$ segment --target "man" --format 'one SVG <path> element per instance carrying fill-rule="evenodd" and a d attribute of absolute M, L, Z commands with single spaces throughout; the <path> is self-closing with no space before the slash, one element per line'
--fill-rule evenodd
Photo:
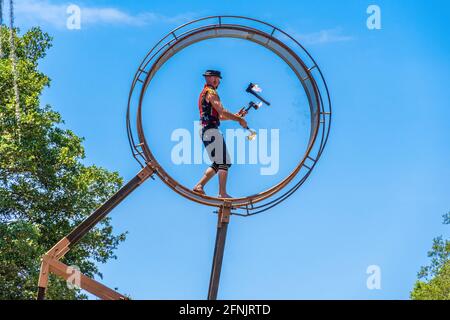
<path fill-rule="evenodd" d="M 198 105 L 200 113 L 200 119 L 202 127 L 201 132 L 201 138 L 211 160 L 212 164 L 205 172 L 203 176 L 192 190 L 200 194 L 205 194 L 203 187 L 217 172 L 219 177 L 219 198 L 231 198 L 227 193 L 226 188 L 228 169 L 231 165 L 224 139 L 219 130 L 220 120 L 233 120 L 239 123 L 244 128 L 248 127 L 246 121 L 241 117 L 245 115 L 233 114 L 224 108 L 217 93 L 217 89 L 222 78 L 220 71 L 212 70 L 208 70 L 203 74 L 206 82 L 199 98 Z"/>

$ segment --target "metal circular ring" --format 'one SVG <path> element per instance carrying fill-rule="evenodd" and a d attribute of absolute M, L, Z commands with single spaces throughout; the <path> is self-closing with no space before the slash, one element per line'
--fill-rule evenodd
<path fill-rule="evenodd" d="M 320 157 L 327 142 L 331 123 L 331 101 L 327 85 L 319 67 L 307 50 L 296 40 L 285 32 L 275 26 L 259 20 L 240 16 L 211 16 L 189 22 L 173 30 L 164 37 L 151 49 L 143 60 L 136 73 L 131 86 L 128 102 L 127 115 L 127 133 L 134 158 L 143 166 L 143 163 L 150 166 L 163 182 L 176 192 L 191 200 L 208 206 L 221 207 L 226 203 L 234 208 L 254 208 L 254 204 L 270 198 L 291 183 L 301 172 L 301 178 L 297 183 L 288 193 L 295 191 L 309 176 Z M 247 40 L 258 44 L 272 51 L 287 63 L 296 75 L 304 89 L 307 96 L 310 110 L 311 125 L 309 141 L 305 154 L 293 171 L 279 183 L 264 191 L 250 196 L 239 198 L 224 199 L 198 194 L 180 184 L 167 173 L 160 165 L 148 146 L 142 124 L 142 107 L 146 91 L 151 81 L 161 67 L 174 55 L 192 44 L 212 38 L 234 38 Z M 131 113 L 136 109 L 136 127 L 132 128 Z M 285 42 L 293 43 L 290 48 Z"/>

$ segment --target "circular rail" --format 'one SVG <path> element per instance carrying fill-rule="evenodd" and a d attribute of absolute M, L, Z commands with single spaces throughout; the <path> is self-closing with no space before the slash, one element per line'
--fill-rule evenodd
<path fill-rule="evenodd" d="M 331 101 L 327 85 L 319 67 L 307 50 L 297 41 L 287 33 L 272 25 L 256 19 L 237 16 L 212 16 L 195 20 L 178 27 L 170 32 L 157 43 L 146 55 L 134 76 L 129 95 L 127 113 L 127 132 L 133 156 L 142 166 L 149 165 L 164 183 L 177 193 L 193 201 L 206 205 L 218 207 L 223 206 L 225 201 L 237 210 L 242 209 L 246 212 L 237 215 L 249 216 L 269 209 L 283 201 L 297 190 L 310 175 L 320 157 L 327 142 L 331 123 Z M 224 199 L 198 194 L 180 184 L 167 173 L 160 165 L 148 146 L 145 136 L 142 123 L 142 108 L 145 95 L 152 80 L 158 71 L 171 57 L 185 48 L 195 43 L 215 38 L 231 38 L 242 39 L 256 43 L 270 50 L 280 57 L 290 67 L 297 77 L 305 91 L 309 103 L 311 126 L 309 140 L 305 154 L 291 173 L 277 184 L 262 192 L 245 197 L 239 198 Z M 267 200 L 289 185 L 290 189 L 276 199 Z M 135 127 L 132 126 L 131 116 L 133 110 L 136 115 Z"/>

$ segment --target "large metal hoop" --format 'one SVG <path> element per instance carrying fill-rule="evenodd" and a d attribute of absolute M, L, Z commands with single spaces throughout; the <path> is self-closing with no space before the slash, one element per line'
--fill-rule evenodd
<path fill-rule="evenodd" d="M 273 196 L 291 183 L 300 175 L 300 179 L 286 194 L 296 191 L 309 176 L 320 157 L 326 144 L 330 130 L 331 118 L 331 102 L 328 88 L 320 68 L 305 48 L 297 41 L 285 32 L 274 26 L 256 19 L 236 16 L 212 16 L 192 21 L 173 30 L 164 37 L 149 51 L 136 72 L 129 94 L 127 114 L 127 131 L 131 149 L 134 157 L 141 165 L 146 164 L 150 166 L 166 185 L 179 194 L 191 200 L 205 205 L 219 207 L 223 206 L 225 201 L 234 208 L 244 208 L 248 210 L 264 207 L 264 204 L 254 207 L 256 203 L 266 200 Z M 292 172 L 279 183 L 260 193 L 241 198 L 223 199 L 198 194 L 180 184 L 167 173 L 160 165 L 147 144 L 142 124 L 142 107 L 146 92 L 151 81 L 161 67 L 166 62 L 174 55 L 190 45 L 208 39 L 225 37 L 244 39 L 258 44 L 272 51 L 285 61 L 294 72 L 305 90 L 309 103 L 311 119 L 311 127 L 309 140 L 306 152 L 301 160 Z M 137 113 L 136 126 L 132 127 L 130 116 L 133 107 Z M 138 96 L 138 103 L 133 103 L 133 96 L 136 92 Z M 267 203 L 271 208 L 276 200 Z M 293 46 L 288 46 L 285 42 L 291 42 Z M 138 141 L 134 140 L 137 135 Z"/>

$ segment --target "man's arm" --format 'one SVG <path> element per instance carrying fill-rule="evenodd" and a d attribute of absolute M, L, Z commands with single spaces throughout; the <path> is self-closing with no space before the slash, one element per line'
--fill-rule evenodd
<path fill-rule="evenodd" d="M 220 117 L 220 120 L 234 120 L 230 118 L 223 113 L 222 114 Z M 239 117 L 241 117 L 241 116 L 237 114 L 233 114 Z"/>
<path fill-rule="evenodd" d="M 230 112 L 224 108 L 217 95 L 213 94 L 208 94 L 207 96 L 207 100 L 211 103 L 213 107 L 218 113 L 221 119 L 226 120 L 231 120 L 241 123 L 239 124 L 246 129 L 247 125 L 246 120 L 241 117 L 237 115 Z"/>

